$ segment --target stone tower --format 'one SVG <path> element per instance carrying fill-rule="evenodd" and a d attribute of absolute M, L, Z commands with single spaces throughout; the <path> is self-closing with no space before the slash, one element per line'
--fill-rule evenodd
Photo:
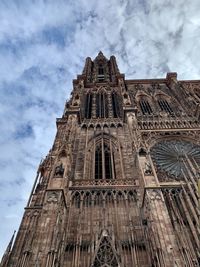
<path fill-rule="evenodd" d="M 114 55 L 108 60 L 101 51 L 94 60 L 87 58 L 83 72 L 73 82 L 73 89 L 70 100 L 66 104 L 62 118 L 57 119 L 57 132 L 53 146 L 46 158 L 39 166 L 36 179 L 14 243 L 10 242 L 0 265 L 6 267 L 145 267 L 192 267 L 200 265 L 199 220 L 198 191 L 197 184 L 200 172 L 200 81 L 178 81 L 176 73 L 168 73 L 166 79 L 126 80 L 124 75 L 120 73 Z"/>

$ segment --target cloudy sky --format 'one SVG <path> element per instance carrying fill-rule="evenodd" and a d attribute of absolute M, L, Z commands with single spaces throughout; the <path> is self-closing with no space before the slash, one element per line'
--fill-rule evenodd
<path fill-rule="evenodd" d="M 5 249 L 14 230 L 18 228 L 36 173 L 37 167 L 41 159 L 46 155 L 52 144 L 56 131 L 55 120 L 62 115 L 65 100 L 69 97 L 72 86 L 71 80 L 82 72 L 84 61 L 87 56 L 94 58 L 101 49 L 108 58 L 113 54 L 117 57 L 120 70 L 126 74 L 126 78 L 152 78 L 165 77 L 167 72 L 174 71 L 178 73 L 178 79 L 200 79 L 200 0 L 103 0 L 99 1 L 91 0 L 51 0 L 28 0 L 0 0 L 0 7 L 0 130 L 0 238 L 0 256 Z"/>

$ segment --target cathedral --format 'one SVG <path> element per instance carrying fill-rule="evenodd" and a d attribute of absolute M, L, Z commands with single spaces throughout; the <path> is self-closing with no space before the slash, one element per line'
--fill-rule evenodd
<path fill-rule="evenodd" d="M 66 102 L 62 117 L 57 119 L 57 131 L 53 145 L 45 159 L 39 165 L 36 177 L 16 238 L 12 238 L 2 258 L 0 267 L 196 267 L 200 266 L 200 239 L 198 182 L 200 175 L 200 80 L 178 81 L 176 73 L 167 73 L 166 78 L 156 79 L 125 79 L 125 75 L 120 72 L 114 55 L 108 59 L 100 51 L 95 59 L 87 58 L 82 73 L 74 81 L 70 100 Z"/>

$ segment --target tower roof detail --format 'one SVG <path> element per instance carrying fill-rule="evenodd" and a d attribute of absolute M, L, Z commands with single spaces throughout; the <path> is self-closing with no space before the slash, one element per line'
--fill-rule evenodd
<path fill-rule="evenodd" d="M 108 60 L 104 55 L 102 51 L 99 51 L 99 52 L 96 58 L 95 57 L 95 61 L 104 60 L 102 61 L 107 61 Z"/>

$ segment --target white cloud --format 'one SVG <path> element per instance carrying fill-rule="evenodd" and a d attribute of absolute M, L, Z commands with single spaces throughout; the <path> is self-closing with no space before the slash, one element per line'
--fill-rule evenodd
<path fill-rule="evenodd" d="M 28 1 L 14 1 L 1 1 L 0 6 L 1 27 L 0 32 L 0 40 L 10 39 L 14 42 L 20 39 L 24 39 L 31 38 L 36 33 L 41 31 L 47 27 L 55 26 L 68 25 L 74 23 L 74 18 L 73 14 L 74 10 L 72 5 L 65 1 Z"/>
<path fill-rule="evenodd" d="M 121 71 L 129 78 L 148 78 L 165 77 L 167 71 L 178 71 L 178 79 L 198 79 L 200 75 L 200 69 L 199 65 L 200 57 L 199 49 L 200 45 L 200 23 L 199 14 L 200 4 L 199 0 L 189 1 L 181 0 L 173 1 L 169 0 L 135 1 L 128 0 L 92 1 L 83 0 L 75 1 L 13 1 L 0 1 L 0 16 L 1 20 L 0 31 L 0 118 L 1 131 L 0 140 L 1 145 L 0 164 L 1 171 L 0 188 L 0 202 L 1 215 L 0 222 L 1 226 L 0 231 L 1 241 L 0 254 L 4 250 L 13 230 L 19 225 L 25 204 L 29 195 L 40 159 L 46 155 L 52 144 L 56 130 L 55 119 L 62 115 L 65 100 L 69 95 L 72 86 L 71 82 L 82 70 L 86 56 L 95 57 L 100 49 L 108 56 L 115 54 Z"/>

